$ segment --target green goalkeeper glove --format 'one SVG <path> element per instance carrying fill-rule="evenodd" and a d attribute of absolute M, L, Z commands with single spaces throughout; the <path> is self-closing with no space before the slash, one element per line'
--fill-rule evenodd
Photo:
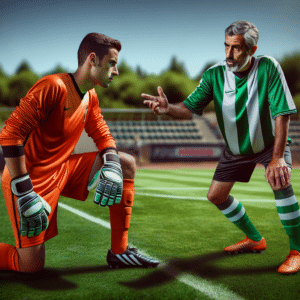
<path fill-rule="evenodd" d="M 97 172 L 93 179 L 88 186 L 88 190 L 90 191 L 97 187 L 94 196 L 94 203 L 99 204 L 104 207 L 105 206 L 111 206 L 114 204 L 119 204 L 121 200 L 123 187 L 123 178 L 122 171 L 120 163 L 120 158 L 117 154 L 113 153 L 107 153 L 103 155 L 103 166 L 100 171 Z"/>
<path fill-rule="evenodd" d="M 26 236 L 30 237 L 37 236 L 43 231 L 47 229 L 49 224 L 48 216 L 51 212 L 51 207 L 43 198 L 33 191 L 33 187 L 32 183 L 28 174 L 23 175 L 23 176 L 15 178 L 11 181 L 11 187 L 13 194 L 17 196 L 17 207 L 19 215 L 20 223 L 20 230 L 21 236 Z"/>

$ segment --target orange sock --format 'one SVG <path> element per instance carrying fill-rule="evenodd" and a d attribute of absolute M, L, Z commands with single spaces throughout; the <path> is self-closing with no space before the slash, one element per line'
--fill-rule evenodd
<path fill-rule="evenodd" d="M 19 271 L 19 262 L 17 250 L 16 248 L 10 245 L 4 243 L 0 243 L 0 270 L 8 270 Z"/>
<path fill-rule="evenodd" d="M 128 231 L 130 223 L 131 213 L 134 197 L 134 179 L 123 179 L 123 192 L 121 201 L 118 205 L 114 205 L 110 207 L 110 212 L 111 234 L 111 249 L 114 254 L 119 254 L 127 250 L 128 242 Z"/>

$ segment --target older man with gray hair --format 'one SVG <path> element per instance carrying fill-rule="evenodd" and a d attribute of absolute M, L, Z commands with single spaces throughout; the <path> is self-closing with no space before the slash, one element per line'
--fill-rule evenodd
<path fill-rule="evenodd" d="M 285 262 L 277 269 L 280 274 L 294 274 L 300 270 L 300 215 L 299 206 L 290 182 L 292 163 L 289 145 L 291 141 L 288 137 L 289 121 L 290 115 L 297 111 L 289 90 L 282 70 L 278 62 L 274 58 L 267 56 L 253 56 L 256 51 L 259 34 L 255 25 L 245 21 L 237 21 L 229 26 L 225 31 L 225 50 L 226 60 L 215 65 L 208 69 L 203 75 L 199 85 L 193 93 L 182 103 L 170 104 L 161 87 L 158 87 L 158 96 L 142 94 L 144 104 L 150 107 L 155 114 L 165 114 L 179 119 L 190 118 L 193 113 L 202 115 L 204 109 L 213 99 L 219 126 L 226 144 L 215 172 L 207 197 L 230 221 L 241 229 L 247 237 L 243 240 L 224 249 L 227 253 L 252 252 L 263 252 L 267 247 L 266 242 L 252 223 L 247 215 L 242 203 L 229 194 L 235 182 L 249 182 L 252 174 L 257 163 L 264 165 L 266 171 L 265 176 L 274 193 L 278 214 L 290 241 L 290 252 Z"/>

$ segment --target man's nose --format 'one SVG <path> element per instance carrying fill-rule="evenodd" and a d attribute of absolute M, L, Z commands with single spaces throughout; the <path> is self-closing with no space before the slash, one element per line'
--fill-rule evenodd
<path fill-rule="evenodd" d="M 113 71 L 113 73 L 115 76 L 119 75 L 118 69 L 117 66 L 116 66 Z"/>
<path fill-rule="evenodd" d="M 229 48 L 225 51 L 226 53 L 226 58 L 230 58 L 233 57 L 233 51 L 231 47 L 227 47 Z"/>

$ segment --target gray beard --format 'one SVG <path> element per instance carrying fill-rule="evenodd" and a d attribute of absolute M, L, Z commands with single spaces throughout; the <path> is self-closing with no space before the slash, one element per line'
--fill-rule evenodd
<path fill-rule="evenodd" d="M 249 61 L 250 56 L 247 55 L 245 58 L 245 60 L 241 62 L 242 63 L 236 65 L 232 67 L 228 67 L 228 64 L 227 66 L 228 70 L 232 72 L 238 72 L 246 66 Z"/>

